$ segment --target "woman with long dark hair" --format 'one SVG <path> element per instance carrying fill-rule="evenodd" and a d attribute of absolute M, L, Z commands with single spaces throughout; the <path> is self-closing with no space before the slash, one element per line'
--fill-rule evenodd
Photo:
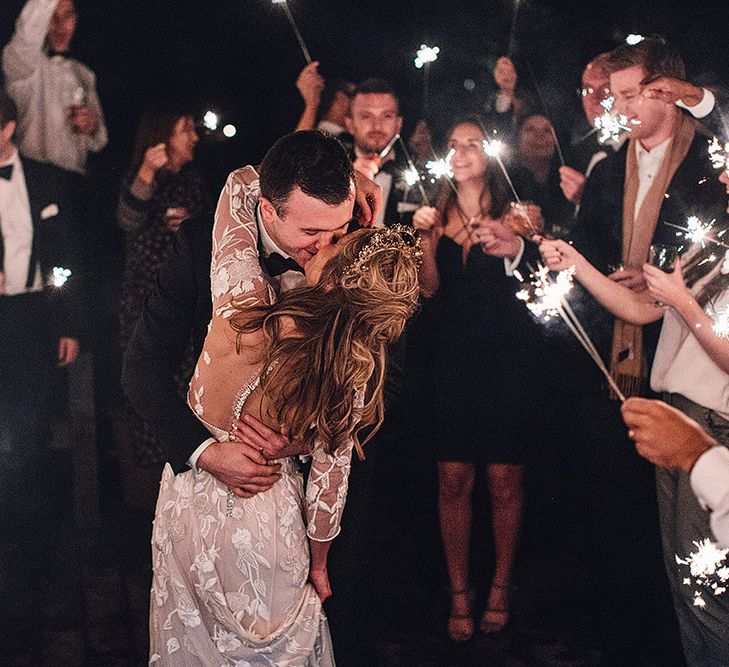
<path fill-rule="evenodd" d="M 515 394 L 514 358 L 530 325 L 513 296 L 519 285 L 505 274 L 504 260 L 484 254 L 478 233 L 480 226 L 502 225 L 512 212 L 508 187 L 499 168 L 485 154 L 482 141 L 487 137 L 478 119 L 467 119 L 456 124 L 450 133 L 447 148 L 453 152 L 451 165 L 456 192 L 446 183 L 433 207 L 422 207 L 414 213 L 414 225 L 423 235 L 423 278 L 431 274 L 433 284 L 423 281 L 426 292 L 440 286 L 431 306 L 437 317 L 438 350 L 434 362 L 434 416 L 439 477 L 440 524 L 450 584 L 450 614 L 447 631 L 453 641 L 465 641 L 474 634 L 474 596 L 469 579 L 469 559 L 475 483 L 478 472 L 486 474 L 491 501 L 494 536 L 495 570 L 479 626 L 483 632 L 499 632 L 509 620 L 511 574 L 522 517 L 522 454 L 517 433 L 513 433 Z"/>
<path fill-rule="evenodd" d="M 126 259 L 122 289 L 120 316 L 120 340 L 122 349 L 126 348 L 147 295 L 153 287 L 156 274 L 170 253 L 175 233 L 183 220 L 206 212 L 209 203 L 203 179 L 191 165 L 198 139 L 192 115 L 184 111 L 171 111 L 156 109 L 147 112 L 140 121 L 134 145 L 130 170 L 122 185 L 117 214 L 119 226 L 126 232 Z M 150 467 L 161 466 L 164 460 L 156 438 L 141 419 L 129 407 L 127 420 L 131 445 L 139 465 Z M 191 353 L 179 373 L 180 391 L 184 393 L 195 360 Z"/>

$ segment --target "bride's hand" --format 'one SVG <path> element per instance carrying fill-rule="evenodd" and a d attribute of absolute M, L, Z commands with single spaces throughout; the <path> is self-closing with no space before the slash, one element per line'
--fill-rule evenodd
<path fill-rule="evenodd" d="M 309 579 L 316 591 L 322 603 L 332 595 L 332 592 L 326 567 L 319 569 L 314 569 L 310 570 Z"/>

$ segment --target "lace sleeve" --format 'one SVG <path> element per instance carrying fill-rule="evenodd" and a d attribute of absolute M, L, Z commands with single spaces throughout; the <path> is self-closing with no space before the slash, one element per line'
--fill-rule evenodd
<path fill-rule="evenodd" d="M 307 487 L 307 534 L 310 539 L 321 542 L 333 540 L 340 531 L 341 518 L 346 499 L 354 440 L 351 438 L 332 454 L 328 454 L 319 441 L 314 449 Z M 361 409 L 364 404 L 364 387 L 357 390 L 355 398 L 355 409 Z"/>
<path fill-rule="evenodd" d="M 310 539 L 317 541 L 329 541 L 335 538 L 340 530 L 341 517 L 346 499 L 353 446 L 353 442 L 350 440 L 333 454 L 327 454 L 323 446 L 318 444 L 314 451 L 307 486 L 307 533 Z"/>
<path fill-rule="evenodd" d="M 256 205 L 260 194 L 258 180 L 247 180 L 247 176 L 254 172 L 248 167 L 231 172 L 222 191 L 216 208 L 213 235 L 211 274 L 211 286 L 214 317 L 227 318 L 235 312 L 234 304 L 262 301 L 269 302 L 273 299 L 273 290 L 260 265 L 257 243 Z"/>

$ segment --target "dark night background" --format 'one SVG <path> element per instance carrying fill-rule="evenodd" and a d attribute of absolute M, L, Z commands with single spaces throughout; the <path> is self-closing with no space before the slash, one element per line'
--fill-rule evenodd
<path fill-rule="evenodd" d="M 95 70 L 111 136 L 106 166 L 124 170 L 136 119 L 151 99 L 173 97 L 220 110 L 239 130 L 236 139 L 214 147 L 202 145 L 199 157 L 210 160 L 217 180 L 230 167 L 259 160 L 275 139 L 292 128 L 302 107 L 293 82 L 305 62 L 282 10 L 267 0 L 77 0 L 80 21 L 74 46 L 77 56 Z M 290 6 L 314 59 L 321 60 L 320 72 L 356 81 L 375 75 L 390 79 L 402 95 L 404 113 L 410 125 L 421 109 L 422 75 L 412 64 L 415 51 L 422 42 L 441 47 L 440 59 L 431 67 L 433 126 L 447 122 L 445 108 L 455 105 L 471 106 L 486 95 L 495 58 L 506 51 L 514 0 L 415 2 L 408 0 L 290 0 Z M 729 3 L 721 0 L 702 2 L 539 0 L 523 0 L 518 16 L 515 58 L 523 83 L 531 85 L 527 62 L 539 81 L 553 117 L 559 123 L 567 91 L 572 104 L 582 65 L 592 56 L 611 47 L 627 33 L 662 34 L 681 48 L 693 80 L 727 83 L 729 66 Z M 4 0 L 0 20 L 0 43 L 8 41 L 23 0 Z M 462 83 L 469 78 L 477 84 L 472 94 L 466 91 Z"/>

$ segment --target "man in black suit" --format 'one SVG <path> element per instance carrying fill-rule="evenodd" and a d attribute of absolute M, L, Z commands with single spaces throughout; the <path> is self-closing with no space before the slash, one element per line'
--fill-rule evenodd
<path fill-rule="evenodd" d="M 391 144 L 394 137 L 401 132 L 403 121 L 399 108 L 399 100 L 392 86 L 386 81 L 379 79 L 367 79 L 359 84 L 353 94 L 349 113 L 345 120 L 347 130 L 352 136 L 353 144 L 347 146 L 356 169 L 368 176 L 382 187 L 384 206 L 374 225 L 380 227 L 403 223 L 405 214 L 413 212 L 422 202 L 419 187 L 406 184 L 402 173 L 409 167 L 402 143 Z"/>
<path fill-rule="evenodd" d="M 266 460 L 286 455 L 287 439 L 250 419 L 236 423 L 248 442 L 254 441 L 264 448 L 265 459 L 256 447 L 240 441 L 216 443 L 179 396 L 173 377 L 190 341 L 199 354 L 211 316 L 210 267 L 213 220 L 204 218 L 185 221 L 178 232 L 170 258 L 160 271 L 155 288 L 148 297 L 125 356 L 122 380 L 124 389 L 138 413 L 158 430 L 169 461 L 177 473 L 196 463 L 218 478 L 243 498 L 265 490 L 276 482 L 277 466 L 266 465 Z M 312 226 L 307 244 L 315 253 L 317 243 L 328 243 L 345 231 L 328 220 L 308 218 L 304 207 L 321 205 L 315 194 L 302 196 L 303 190 L 313 192 L 301 178 L 301 172 L 314 175 L 335 168 L 348 168 L 349 162 L 339 143 L 316 132 L 300 132 L 281 139 L 265 158 L 260 170 L 261 192 L 257 216 L 261 240 L 260 257 L 265 270 L 282 289 L 292 287 L 298 275 L 292 259 L 303 262 L 309 250 L 292 246 L 291 237 L 301 225 Z M 364 615 L 358 600 L 368 591 L 364 578 L 369 570 L 358 557 L 367 546 L 359 515 L 368 513 L 369 469 L 365 463 L 354 459 L 342 530 L 329 555 L 329 570 L 334 594 L 326 603 L 338 664 L 375 665 L 374 646 L 361 622 Z M 368 225 L 381 209 L 380 188 L 357 175 L 357 201 L 363 209 L 359 221 Z M 202 445 L 210 445 L 199 454 Z"/>
<path fill-rule="evenodd" d="M 24 158 L 12 142 L 18 116 L 14 102 L 0 89 L 0 310 L 0 459 L 0 522 L 3 538 L 0 547 L 2 574 L 0 581 L 0 610 L 25 614 L 24 602 L 30 603 L 30 590 L 42 567 L 48 533 L 46 500 L 51 492 L 45 479 L 47 465 L 45 460 L 54 405 L 54 388 L 60 369 L 73 363 L 78 353 L 83 320 L 80 298 L 76 288 L 78 265 L 70 208 L 67 202 L 67 181 L 65 172 L 55 167 Z M 11 595 L 6 586 L 16 586 L 16 595 Z"/>
<path fill-rule="evenodd" d="M 708 155 L 706 138 L 695 132 L 695 122 L 673 103 L 643 95 L 647 83 L 660 77 L 685 78 L 684 62 L 673 48 L 657 39 L 647 39 L 637 45 L 617 47 L 605 61 L 617 112 L 625 114 L 632 132 L 620 150 L 597 163 L 586 183 L 573 236 L 575 246 L 597 267 L 626 288 L 640 291 L 645 289 L 641 268 L 651 243 L 680 245 L 674 225 L 685 227 L 687 216 L 696 215 L 707 222 L 714 218 L 726 222 L 721 185 L 717 182 Z M 641 651 L 656 652 L 657 646 L 677 648 L 675 626 L 662 571 L 653 472 L 626 437 L 617 401 L 609 398 L 596 369 L 587 363 L 582 370 L 572 370 L 571 381 L 577 376 L 583 389 L 579 413 L 583 421 L 583 472 L 594 535 L 596 573 L 601 590 L 600 611 L 603 615 L 602 637 L 615 664 L 637 659 Z M 645 385 L 657 342 L 659 325 L 640 328 L 617 322 L 587 297 L 579 300 L 581 317 L 603 357 L 626 394 L 640 392 Z"/>

